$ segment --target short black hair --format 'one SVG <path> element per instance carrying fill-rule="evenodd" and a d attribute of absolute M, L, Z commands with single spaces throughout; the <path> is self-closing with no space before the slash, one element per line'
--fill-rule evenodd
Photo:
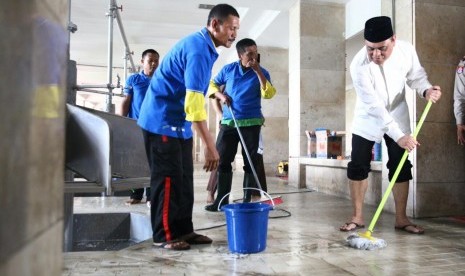
<path fill-rule="evenodd" d="M 237 52 L 238 54 L 242 54 L 246 52 L 246 48 L 252 46 L 256 46 L 256 44 L 254 40 L 249 38 L 244 38 L 237 42 L 236 47 Z"/>
<path fill-rule="evenodd" d="M 230 5 L 226 4 L 216 4 L 211 10 L 208 17 L 207 26 L 210 25 L 211 21 L 215 18 L 219 20 L 221 25 L 225 19 L 226 20 L 230 15 L 240 18 L 239 17 L 239 15 L 236 9 Z"/>
<path fill-rule="evenodd" d="M 158 57 L 160 56 L 158 52 L 156 50 L 152 49 L 148 49 L 144 51 L 143 50 L 142 56 L 142 60 L 147 54 L 151 53 L 157 55 Z"/>

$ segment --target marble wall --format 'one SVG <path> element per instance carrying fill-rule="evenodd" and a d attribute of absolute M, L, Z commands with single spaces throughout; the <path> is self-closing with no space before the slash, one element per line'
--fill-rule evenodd
<path fill-rule="evenodd" d="M 345 130 L 345 40 L 344 36 L 345 24 L 345 10 L 344 5 L 317 2 L 308 0 L 297 1 L 290 11 L 289 84 L 289 167 L 289 183 L 296 186 L 302 173 L 299 164 L 298 157 L 307 153 L 307 140 L 304 130 L 313 130 L 318 127 L 322 127 L 333 130 Z"/>
<path fill-rule="evenodd" d="M 443 95 L 441 100 L 433 105 L 418 138 L 421 144 L 416 157 L 416 189 L 415 200 L 416 204 L 414 212 L 415 217 L 426 217 L 448 215 L 462 215 L 465 208 L 465 203 L 462 199 L 465 192 L 465 150 L 463 146 L 457 145 L 455 118 L 453 114 L 453 93 L 455 70 L 459 61 L 465 54 L 465 29 L 463 25 L 465 10 L 465 1 L 459 0 L 416 0 L 414 6 L 414 29 L 415 45 L 420 59 L 428 74 L 431 82 L 441 86 Z M 416 98 L 416 114 L 418 119 L 425 108 L 426 102 L 422 99 Z"/>
<path fill-rule="evenodd" d="M 333 163 L 329 161 L 340 161 L 337 160 L 313 159 L 310 166 L 305 166 L 305 180 L 307 184 L 307 188 L 326 194 L 337 196 L 343 198 L 350 199 L 350 191 L 347 178 L 347 166 L 348 160 Z M 372 164 L 372 170 L 369 175 L 367 180 L 368 182 L 368 186 L 364 202 L 370 205 L 376 206 L 380 203 L 382 196 L 381 178 L 382 176 L 380 164 Z"/>
<path fill-rule="evenodd" d="M 262 132 L 264 143 L 264 162 L 266 174 L 274 176 L 277 171 L 277 166 L 279 162 L 288 158 L 289 132 L 288 124 L 289 108 L 288 102 L 289 96 L 289 79 L 288 68 L 289 52 L 287 49 L 264 47 L 258 47 L 261 54 L 261 65 L 269 71 L 272 82 L 277 91 L 276 95 L 271 99 L 262 99 L 262 112 L 265 118 L 265 123 Z"/>
<path fill-rule="evenodd" d="M 3 2 L 0 14 L 0 46 L 2 50 L 0 54 L 0 102 L 2 102 L 0 130 L 2 137 L 0 144 L 0 235 L 0 275 L 60 275 L 62 267 L 63 201 L 64 131 L 65 114 L 64 110 L 66 69 L 68 56 L 68 34 L 66 30 L 68 9 L 68 1 L 50 1 L 8 0 Z"/>

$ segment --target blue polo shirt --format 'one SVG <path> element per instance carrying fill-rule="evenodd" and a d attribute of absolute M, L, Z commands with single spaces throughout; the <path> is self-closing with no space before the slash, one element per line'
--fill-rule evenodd
<path fill-rule="evenodd" d="M 140 73 L 131 75 L 126 81 L 124 92 L 127 95 L 131 95 L 132 97 L 131 103 L 127 117 L 132 118 L 137 120 L 139 116 L 141 106 L 145 96 L 148 87 L 150 83 L 151 77 L 147 76 L 141 71 Z"/>
<path fill-rule="evenodd" d="M 237 61 L 224 66 L 218 74 L 212 81 L 219 86 L 225 85 L 225 92 L 232 100 L 231 106 L 234 112 L 235 118 L 238 120 L 253 119 L 262 119 L 263 117 L 261 110 L 261 85 L 256 73 L 254 72 L 252 68 L 244 71 L 239 61 Z M 233 119 L 228 108 L 223 106 L 223 123 Z M 262 67 L 260 67 L 266 79 L 271 83 L 270 75 L 268 71 Z"/>
<path fill-rule="evenodd" d="M 211 75 L 211 71 L 214 63 L 218 57 L 214 44 L 208 33 L 207 28 L 204 28 L 200 31 L 192 34 L 179 41 L 168 53 L 163 59 L 152 78 L 140 111 L 138 125 L 144 129 L 152 133 L 174 137 L 187 139 L 192 137 L 192 131 L 191 127 L 192 123 L 186 120 L 185 103 L 186 91 L 194 93 L 200 93 L 203 98 L 208 88 Z"/>

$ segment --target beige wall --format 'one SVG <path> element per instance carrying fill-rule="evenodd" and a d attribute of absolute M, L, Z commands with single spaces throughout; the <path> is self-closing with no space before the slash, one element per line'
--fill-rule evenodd
<path fill-rule="evenodd" d="M 456 67 L 459 61 L 465 54 L 465 30 L 463 22 L 465 11 L 465 1 L 459 0 L 416 0 L 414 6 L 414 28 L 415 44 L 420 60 L 428 73 L 431 82 L 441 86 L 443 95 L 439 103 L 433 105 L 418 138 L 422 144 L 417 152 L 415 208 L 414 215 L 418 217 L 423 217 L 449 215 L 462 215 L 465 208 L 463 197 L 465 193 L 465 148 L 457 145 L 455 119 L 453 113 L 453 87 Z M 425 101 L 421 99 L 416 99 L 416 113 L 419 118 L 425 106 Z"/>
<path fill-rule="evenodd" d="M 267 175 L 275 175 L 277 171 L 277 166 L 279 162 L 288 158 L 289 130 L 288 125 L 289 107 L 288 103 L 289 95 L 289 80 L 288 69 L 289 51 L 286 49 L 263 47 L 258 46 L 261 54 L 261 65 L 268 70 L 271 76 L 271 80 L 277 91 L 276 95 L 271 99 L 262 99 L 262 111 L 266 121 L 262 131 L 264 142 L 264 156 L 265 170 Z"/>
<path fill-rule="evenodd" d="M 289 181 L 291 185 L 298 185 L 301 174 L 298 157 L 307 154 L 307 139 L 305 135 L 305 130 L 312 130 L 319 127 L 335 130 L 345 130 L 345 40 L 344 36 L 345 24 L 345 10 L 344 5 L 323 3 L 307 0 L 300 0 L 290 10 L 289 83 L 289 119 Z"/>
<path fill-rule="evenodd" d="M 0 88 L 0 100 L 3 104 L 0 117 L 0 132 L 2 136 L 0 146 L 0 275 L 60 275 L 62 270 L 63 199 L 64 137 L 64 109 L 65 95 L 64 84 L 67 60 L 67 45 L 68 37 L 65 26 L 67 21 L 68 1 L 53 1 L 53 5 L 43 1 L 10 0 L 2 2 L 2 12 L 0 12 L 1 47 Z"/>

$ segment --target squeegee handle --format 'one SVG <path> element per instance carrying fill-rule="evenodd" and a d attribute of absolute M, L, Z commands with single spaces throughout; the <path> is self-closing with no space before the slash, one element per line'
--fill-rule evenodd
<path fill-rule="evenodd" d="M 409 153 L 406 149 L 387 188 L 378 207 L 368 228 L 368 232 L 373 232 L 374 227 L 387 200 L 395 183 L 396 183 L 398 176 L 408 156 Z M 432 101 L 428 101 L 428 102 L 416 127 L 413 134 L 413 138 L 417 139 L 416 138 L 419 132 L 432 105 Z"/>
<path fill-rule="evenodd" d="M 233 111 L 231 106 L 229 105 L 226 106 L 228 107 L 230 112 L 239 136 L 242 146 L 243 149 L 246 154 L 247 159 L 249 163 L 250 168 L 251 168 L 254 179 L 256 182 L 258 187 L 261 191 L 263 190 L 257 175 L 256 171 L 252 162 L 251 158 L 240 129 L 238 125 Z"/>

